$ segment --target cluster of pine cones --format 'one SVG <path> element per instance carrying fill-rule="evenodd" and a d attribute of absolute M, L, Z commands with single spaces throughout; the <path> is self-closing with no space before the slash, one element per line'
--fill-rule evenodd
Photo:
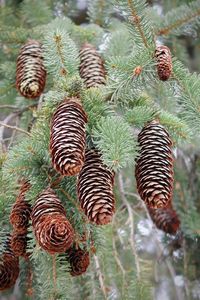
<path fill-rule="evenodd" d="M 71 97 L 63 100 L 54 113 L 51 121 L 50 136 L 50 152 L 53 168 L 63 176 L 77 176 L 77 193 L 81 208 L 90 222 L 100 225 L 111 223 L 115 208 L 115 202 L 113 190 L 115 173 L 103 163 L 100 152 L 96 149 L 86 149 L 86 130 L 87 116 L 82 106 L 80 98 Z M 40 247 L 52 255 L 56 253 L 66 253 L 68 261 L 71 267 L 70 275 L 75 276 L 84 273 L 89 265 L 89 252 L 75 243 L 75 233 L 72 225 L 66 216 L 65 208 L 53 189 L 49 187 L 42 191 L 32 207 L 25 200 L 25 194 L 31 187 L 27 181 L 22 181 L 19 194 L 10 214 L 10 222 L 13 227 L 13 232 L 7 243 L 6 249 L 2 257 L 0 283 L 1 291 L 14 285 L 19 273 L 19 256 L 28 259 L 27 246 L 27 235 L 30 222 L 36 239 Z M 157 227 L 169 233 L 175 233 L 178 229 L 180 222 L 172 206 L 173 172 L 173 166 L 172 143 L 168 133 L 156 120 L 145 126 L 139 135 L 138 139 L 140 150 L 136 165 L 136 177 L 138 192 L 147 205 L 150 214 Z M 39 42 L 31 40 L 21 48 L 17 61 L 16 87 L 23 96 L 29 98 L 35 98 L 41 95 L 45 87 L 46 73 L 43 62 L 42 49 Z M 103 61 L 93 46 L 86 43 L 80 50 L 80 75 L 85 84 L 86 88 L 97 87 L 105 83 L 106 72 L 104 66 Z M 155 56 L 157 60 L 157 67 L 158 75 L 161 80 L 167 80 L 171 73 L 171 57 L 167 47 L 161 46 L 156 49 Z"/>

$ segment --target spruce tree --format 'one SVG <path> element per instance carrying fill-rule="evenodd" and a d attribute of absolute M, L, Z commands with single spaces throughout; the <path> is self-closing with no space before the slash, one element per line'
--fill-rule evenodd
<path fill-rule="evenodd" d="M 200 171 L 199 139 L 200 125 L 200 65 L 197 57 L 200 38 L 200 1 L 177 0 L 173 1 L 118 0 L 88 0 L 82 12 L 75 1 L 24 0 L 20 1 L 0 1 L 0 210 L 0 289 L 3 299 L 35 299 L 90 300 L 97 299 L 150 300 L 163 298 L 163 288 L 169 300 L 200 299 L 199 285 L 200 207 L 199 201 Z"/>

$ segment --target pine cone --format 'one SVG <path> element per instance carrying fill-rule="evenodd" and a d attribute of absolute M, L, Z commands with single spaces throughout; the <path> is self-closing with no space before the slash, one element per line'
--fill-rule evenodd
<path fill-rule="evenodd" d="M 27 233 L 23 233 L 13 232 L 12 237 L 11 235 L 10 245 L 13 252 L 16 256 L 26 256 L 27 239 Z"/>
<path fill-rule="evenodd" d="M 7 247 L 0 260 L 0 291 L 2 291 L 11 288 L 15 283 L 19 275 L 19 261 L 18 257 L 15 256 L 10 247 L 10 238 L 9 240 L 6 244 Z"/>
<path fill-rule="evenodd" d="M 40 194 L 35 204 L 31 215 L 33 228 L 35 236 L 40 246 L 45 250 L 52 254 L 65 252 L 72 245 L 73 241 L 74 232 L 72 227 L 68 220 L 66 219 L 64 207 L 63 208 L 61 201 L 57 197 L 55 193 L 51 188 L 47 188 L 45 191 Z"/>
<path fill-rule="evenodd" d="M 34 40 L 30 40 L 24 45 L 22 47 L 19 54 L 17 59 L 16 82 L 16 86 L 21 95 L 27 98 L 35 98 L 41 95 L 44 89 L 46 80 L 46 73 L 43 62 L 42 48 L 40 43 Z"/>
<path fill-rule="evenodd" d="M 172 61 L 170 49 L 166 46 L 162 46 L 157 46 L 155 52 L 155 56 L 157 63 L 157 70 L 158 76 L 160 80 L 164 81 L 168 80 L 171 74 L 172 70 Z"/>
<path fill-rule="evenodd" d="M 108 167 L 103 164 L 100 154 L 95 150 L 87 150 L 86 152 L 85 161 L 84 165 L 78 177 L 78 181 L 77 186 L 78 196 L 81 206 L 89 220 L 99 225 L 104 225 L 109 223 L 112 219 L 113 214 L 115 210 L 115 201 L 113 193 L 114 173 L 109 170 Z"/>
<path fill-rule="evenodd" d="M 61 174 L 67 176 L 71 176 L 75 175 L 80 172 L 84 162 L 85 150 L 86 139 L 85 126 L 87 121 L 87 117 L 85 113 L 80 104 L 77 103 L 77 98 L 72 98 L 69 100 L 71 101 L 67 100 L 60 104 L 53 116 L 51 124 L 50 151 L 53 165 L 56 170 Z"/>
<path fill-rule="evenodd" d="M 25 193 L 29 190 L 30 186 L 31 185 L 27 182 L 23 182 L 20 189 L 19 194 L 14 205 L 13 205 L 10 216 L 10 222 L 14 228 L 14 230 L 18 232 L 22 232 L 22 233 L 26 231 L 28 227 L 30 218 L 31 211 L 31 207 L 29 203 L 25 201 Z"/>
<path fill-rule="evenodd" d="M 81 275 L 86 272 L 87 269 L 90 263 L 90 261 L 89 252 L 81 249 L 81 248 L 76 249 L 74 248 L 70 248 L 67 252 L 68 261 L 69 261 L 71 269 L 70 274 L 73 276 L 77 276 Z"/>
<path fill-rule="evenodd" d="M 84 44 L 81 49 L 80 52 L 80 65 L 79 69 L 80 75 L 83 79 L 87 88 L 94 87 L 96 87 L 100 85 L 105 84 L 106 80 L 105 81 L 106 73 L 104 65 L 104 64 L 102 59 L 94 47 L 90 44 Z"/>
<path fill-rule="evenodd" d="M 149 213 L 151 217 L 154 224 L 155 224 L 157 228 L 167 233 L 171 234 L 175 234 L 178 230 L 180 226 L 180 221 L 177 215 L 175 210 L 169 207 L 165 208 L 151 209 L 149 209 Z"/>
<path fill-rule="evenodd" d="M 173 180 L 173 165 L 172 142 L 168 133 L 163 126 L 156 121 L 152 121 L 143 128 L 138 137 L 138 141 L 140 149 L 139 157 L 136 162 L 136 173 L 137 188 L 141 198 L 145 202 L 148 207 L 155 208 L 159 208 L 166 207 L 170 203 L 172 198 Z"/>

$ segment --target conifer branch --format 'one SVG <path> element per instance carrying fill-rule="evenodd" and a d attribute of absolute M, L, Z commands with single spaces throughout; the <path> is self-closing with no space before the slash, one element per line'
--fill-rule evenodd
<path fill-rule="evenodd" d="M 166 35 L 170 34 L 171 31 L 188 23 L 194 19 L 195 18 L 199 16 L 200 16 L 200 9 L 198 10 L 193 14 L 189 16 L 183 18 L 175 22 L 168 26 L 164 27 L 160 29 L 156 32 L 156 36 Z"/>
<path fill-rule="evenodd" d="M 145 46 L 147 48 L 149 47 L 148 44 L 147 40 L 145 36 L 144 32 L 142 28 L 142 26 L 140 22 L 140 18 L 137 14 L 137 12 L 135 8 L 132 0 L 128 0 L 128 5 L 131 10 L 132 14 L 132 21 L 135 23 L 136 27 L 137 27 L 142 39 Z"/>

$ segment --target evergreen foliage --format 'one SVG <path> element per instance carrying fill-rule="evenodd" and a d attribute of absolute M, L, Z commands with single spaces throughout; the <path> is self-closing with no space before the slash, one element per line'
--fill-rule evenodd
<path fill-rule="evenodd" d="M 197 299 L 193 294 L 194 279 L 198 279 L 200 261 L 194 262 L 195 252 L 190 254 L 188 248 L 199 250 L 200 220 L 199 190 L 200 160 L 199 150 L 200 112 L 200 93 L 199 60 L 196 65 L 196 73 L 192 71 L 192 65 L 185 55 L 187 49 L 183 44 L 179 49 L 180 41 L 185 36 L 191 41 L 195 37 L 194 50 L 198 49 L 200 21 L 200 1 L 177 1 L 180 5 L 175 8 L 165 0 L 160 5 L 161 13 L 144 0 L 89 0 L 87 6 L 87 19 L 80 25 L 75 24 L 72 19 L 80 13 L 73 1 L 40 1 L 22 0 L 19 6 L 16 1 L 0 2 L 0 187 L 0 255 L 5 251 L 5 244 L 11 231 L 9 216 L 11 208 L 16 199 L 20 185 L 20 180 L 25 179 L 30 182 L 31 187 L 25 196 L 26 201 L 34 204 L 39 194 L 49 186 L 53 188 L 65 208 L 67 217 L 75 231 L 75 244 L 89 251 L 91 262 L 87 272 L 79 277 L 71 277 L 65 255 L 51 256 L 39 248 L 30 227 L 28 243 L 29 260 L 25 263 L 21 259 L 20 290 L 18 299 L 88 299 L 117 299 L 130 300 L 155 299 L 156 285 L 165 280 L 163 272 L 172 280 L 173 299 Z M 100 227 L 90 224 L 80 207 L 76 189 L 77 177 L 61 177 L 52 167 L 49 151 L 50 127 L 51 117 L 58 106 L 66 97 L 79 97 L 88 118 L 87 129 L 87 148 L 97 148 L 102 154 L 103 161 L 115 174 L 116 211 L 112 224 Z M 183 247 L 176 256 L 174 248 L 170 257 L 170 247 L 174 245 L 177 238 L 162 235 L 157 229 L 153 228 L 147 211 L 136 192 L 136 186 L 134 176 L 134 166 L 138 153 L 137 135 L 144 125 L 154 119 L 158 120 L 168 131 L 173 141 L 175 161 L 175 179 L 173 203 L 180 217 L 183 237 Z M 15 85 L 16 60 L 20 47 L 29 39 L 35 39 L 41 42 L 47 71 L 47 81 L 44 93 L 37 99 L 33 101 L 24 98 L 17 93 Z M 105 61 L 106 75 L 106 85 L 87 89 L 79 74 L 79 49 L 85 43 L 93 44 Z M 160 82 L 156 71 L 155 48 L 157 43 L 167 44 L 171 48 L 173 55 L 173 74 L 167 82 Z M 181 298 L 180 290 L 175 284 L 176 274 L 180 274 L 189 285 L 180 289 L 185 298 Z M 142 242 L 152 246 L 152 253 L 145 251 Z M 32 275 L 29 288 L 25 283 L 31 270 Z M 162 258 L 166 246 L 169 257 Z M 188 270 L 193 266 L 195 270 L 193 275 Z M 163 259 L 160 270 L 157 262 Z M 173 267 L 171 262 L 176 257 L 177 260 Z M 191 70 L 185 66 L 184 57 Z M 28 296 L 28 289 L 34 293 Z M 12 294 L 13 290 L 9 290 L 6 294 Z M 162 276 L 158 279 L 159 271 Z"/>

